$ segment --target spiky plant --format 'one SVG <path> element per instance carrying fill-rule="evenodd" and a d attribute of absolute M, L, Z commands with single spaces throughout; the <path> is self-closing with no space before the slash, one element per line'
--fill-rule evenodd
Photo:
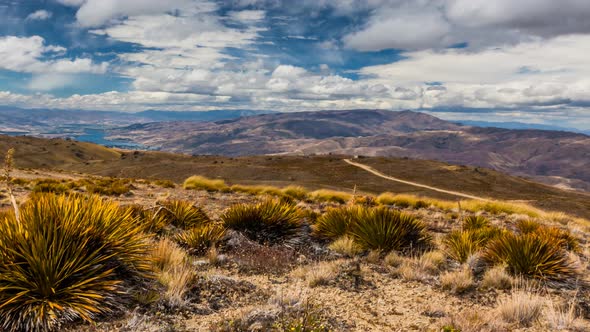
<path fill-rule="evenodd" d="M 536 229 L 534 233 L 540 236 L 555 239 L 556 243 L 560 243 L 564 249 L 572 251 L 579 251 L 580 249 L 579 243 L 577 238 L 572 235 L 568 230 L 557 228 L 559 227 L 551 227 L 543 226 Z"/>
<path fill-rule="evenodd" d="M 181 200 L 170 200 L 161 204 L 160 208 L 156 209 L 155 214 L 162 214 L 167 219 L 170 224 L 183 229 L 188 229 L 210 222 L 210 219 L 201 207 L 196 207 L 192 202 Z"/>
<path fill-rule="evenodd" d="M 143 206 L 138 204 L 126 206 L 122 208 L 129 210 L 134 218 L 137 222 L 143 229 L 147 233 L 155 233 L 157 234 L 162 233 L 165 228 L 170 225 L 171 221 L 169 217 L 166 216 L 166 213 L 157 213 L 159 208 L 158 207 L 152 208 L 147 208 Z"/>
<path fill-rule="evenodd" d="M 547 235 L 534 233 L 524 234 L 505 233 L 501 236 L 491 241 L 488 245 L 484 253 L 483 258 L 490 263 L 495 264 L 502 263 L 507 265 L 507 268 L 512 274 L 544 279 L 559 279 L 575 275 L 575 269 L 570 262 L 567 253 L 563 248 L 563 240 L 559 240 Z"/>
<path fill-rule="evenodd" d="M 467 230 L 462 231 L 460 230 L 456 230 L 451 232 L 444 238 L 443 243 L 445 247 L 447 255 L 451 258 L 461 263 L 465 263 L 469 257 L 478 252 L 482 249 L 484 243 L 484 239 L 476 234 L 475 232 Z"/>
<path fill-rule="evenodd" d="M 469 216 L 464 219 L 463 224 L 463 230 L 481 229 L 490 226 L 490 223 L 485 217 L 481 216 Z"/>
<path fill-rule="evenodd" d="M 225 227 L 239 231 L 243 233 L 250 238 L 263 243 L 276 243 L 285 238 L 296 234 L 300 230 L 303 215 L 300 209 L 294 205 L 286 202 L 274 199 L 276 200 L 267 200 L 257 204 L 240 204 L 230 207 L 221 217 Z"/>
<path fill-rule="evenodd" d="M 291 185 L 282 189 L 283 194 L 294 199 L 301 200 L 307 199 L 306 198 L 309 192 L 304 187 Z"/>
<path fill-rule="evenodd" d="M 315 236 L 324 239 L 335 239 L 343 236 L 347 233 L 352 222 L 360 218 L 363 208 L 356 206 L 345 206 L 347 207 L 332 208 L 318 218 L 316 222 L 312 227 L 314 237 Z"/>
<path fill-rule="evenodd" d="M 403 213 L 384 207 L 364 209 L 358 219 L 353 221 L 350 227 L 349 234 L 362 249 L 369 250 L 376 250 L 386 252 L 393 250 L 403 250 L 422 247 L 430 244 L 431 236 L 427 231 L 425 224 L 412 215 Z"/>
<path fill-rule="evenodd" d="M 517 221 L 516 226 L 516 227 L 520 233 L 525 234 L 531 233 L 537 231 L 541 226 L 541 224 L 533 219 L 528 218 L 526 219 L 521 219 Z"/>
<path fill-rule="evenodd" d="M 210 224 L 201 225 L 185 231 L 177 235 L 176 240 L 181 244 L 189 248 L 192 253 L 199 255 L 206 253 L 208 249 L 215 245 L 222 240 L 225 234 L 225 228 L 221 225 L 212 223 Z"/>
<path fill-rule="evenodd" d="M 148 256 L 148 241 L 141 228 L 133 220 L 130 213 L 122 210 L 114 203 L 95 197 L 34 195 L 21 209 L 18 223 L 13 212 L 0 221 L 0 318 L 0 329 L 6 331 L 48 331 L 57 329 L 60 324 L 80 319 L 91 321 L 98 315 L 107 313 L 121 304 L 127 289 L 125 282 L 137 280 L 147 276 L 151 268 Z"/>

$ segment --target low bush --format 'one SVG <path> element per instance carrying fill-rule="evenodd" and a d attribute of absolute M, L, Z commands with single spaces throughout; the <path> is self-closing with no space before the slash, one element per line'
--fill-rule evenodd
<path fill-rule="evenodd" d="M 336 203 L 343 204 L 349 201 L 353 198 L 353 195 L 345 192 L 324 189 L 320 189 L 309 193 L 309 197 L 314 200 L 322 202 L 331 202 Z"/>
<path fill-rule="evenodd" d="M 213 192 L 216 191 L 226 191 L 230 189 L 226 184 L 224 180 L 218 179 L 211 179 L 201 176 L 196 175 L 190 177 L 184 181 L 183 188 L 189 190 L 204 190 Z"/>
<path fill-rule="evenodd" d="M 297 234 L 301 230 L 303 214 L 301 210 L 294 205 L 280 200 L 267 200 L 257 204 L 240 204 L 230 207 L 221 217 L 225 227 L 239 231 L 243 233 L 248 237 L 262 243 L 277 243 L 287 237 Z"/>
<path fill-rule="evenodd" d="M 225 234 L 225 229 L 220 225 L 212 223 L 194 227 L 179 234 L 178 234 L 176 238 L 179 243 L 189 248 L 192 254 L 203 255 L 212 247 L 222 240 Z"/>
<path fill-rule="evenodd" d="M 378 250 L 384 252 L 388 252 L 392 250 L 398 251 L 412 249 L 417 249 L 430 245 L 431 237 L 427 231 L 425 224 L 412 215 L 403 213 L 383 207 L 378 208 L 366 208 L 361 210 L 359 219 L 353 220 L 348 233 L 362 249 L 369 250 Z"/>
<path fill-rule="evenodd" d="M 501 236 L 491 241 L 488 245 L 483 256 L 484 260 L 492 264 L 506 264 L 508 270 L 513 274 L 537 278 L 558 280 L 567 277 L 573 276 L 576 271 L 572 265 L 566 252 L 563 248 L 563 240 L 559 240 L 547 235 L 534 233 L 526 234 L 520 234 L 506 233 Z"/>
<path fill-rule="evenodd" d="M 32 189 L 32 192 L 37 193 L 49 193 L 62 194 L 69 193 L 73 189 L 78 188 L 77 183 L 70 181 L 61 181 L 53 179 L 42 179 L 40 180 L 36 180 Z"/>
<path fill-rule="evenodd" d="M 0 329 L 7 331 L 44 331 L 57 329 L 61 324 L 81 319 L 90 322 L 98 315 L 109 313 L 124 300 L 131 283 L 147 276 L 152 269 L 148 257 L 149 247 L 147 239 L 128 211 L 120 209 L 115 203 L 104 201 L 97 197 L 59 196 L 45 194 L 34 196 L 22 206 L 18 220 L 13 212 L 0 221 L 0 318 Z"/>
<path fill-rule="evenodd" d="M 154 183 L 154 184 L 163 188 L 175 188 L 176 186 L 176 185 L 173 181 L 167 180 L 156 180 Z"/>
<path fill-rule="evenodd" d="M 464 293 L 474 288 L 475 284 L 473 276 L 471 270 L 467 266 L 463 266 L 460 270 L 456 271 L 448 272 L 441 275 L 440 279 L 442 288 L 446 290 L 450 290 L 452 293 L 459 294 Z"/>
<path fill-rule="evenodd" d="M 86 191 L 92 194 L 95 194 L 109 196 L 118 196 L 129 193 L 131 189 L 130 181 L 126 179 L 102 178 L 98 178 L 100 179 L 84 180 L 82 182 L 86 188 Z"/>
<path fill-rule="evenodd" d="M 481 285 L 483 289 L 496 289 L 503 290 L 511 288 L 515 282 L 514 278 L 507 273 L 505 266 L 498 265 L 486 271 L 483 277 Z"/>
<path fill-rule="evenodd" d="M 542 312 L 543 306 L 545 301 L 535 293 L 523 290 L 515 290 L 507 299 L 499 300 L 498 310 L 503 320 L 508 323 L 516 324 L 520 327 L 527 327 L 532 325 L 532 323 L 538 320 Z"/>

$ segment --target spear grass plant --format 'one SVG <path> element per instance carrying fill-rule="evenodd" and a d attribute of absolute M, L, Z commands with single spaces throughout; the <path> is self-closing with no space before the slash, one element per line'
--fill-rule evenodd
<path fill-rule="evenodd" d="M 45 195 L 35 195 L 22 206 L 18 216 L 12 212 L 0 221 L 0 318 L 0 331 L 52 331 L 58 329 L 61 324 L 79 320 L 91 322 L 98 316 L 110 313 L 114 309 L 122 305 L 128 294 L 130 282 L 136 283 L 150 276 L 151 266 L 148 256 L 148 240 L 129 212 L 121 209 L 115 203 L 95 197 Z"/>

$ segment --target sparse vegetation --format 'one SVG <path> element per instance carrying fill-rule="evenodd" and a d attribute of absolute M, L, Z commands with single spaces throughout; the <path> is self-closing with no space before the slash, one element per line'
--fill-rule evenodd
<path fill-rule="evenodd" d="M 196 175 L 190 177 L 184 181 L 183 188 L 189 190 L 196 190 L 217 191 L 227 191 L 229 188 L 224 180 L 218 179 L 210 179 L 203 176 Z"/>
<path fill-rule="evenodd" d="M 307 189 L 303 188 L 305 187 L 292 185 L 286 187 L 282 189 L 282 193 L 287 196 L 298 200 L 303 200 L 307 197 L 308 193 Z"/>
<path fill-rule="evenodd" d="M 347 207 L 331 208 L 324 214 L 320 216 L 312 228 L 315 236 L 325 239 L 335 239 L 346 235 L 349 231 L 350 225 L 361 217 L 362 208 L 355 206 L 345 206 Z"/>
<path fill-rule="evenodd" d="M 511 288 L 515 282 L 514 278 L 506 272 L 506 267 L 501 265 L 493 267 L 485 272 L 481 284 L 482 288 L 487 289 L 494 289 L 503 290 Z"/>
<path fill-rule="evenodd" d="M 330 249 L 339 254 L 349 257 L 353 257 L 359 254 L 363 251 L 355 242 L 355 241 L 348 236 L 344 235 L 333 242 L 329 245 L 329 249 Z"/>
<path fill-rule="evenodd" d="M 176 227 L 184 229 L 189 229 L 210 222 L 210 219 L 201 207 L 196 206 L 190 202 L 182 200 L 171 200 L 161 203 L 154 213 L 158 215 L 161 214 L 168 222 Z"/>
<path fill-rule="evenodd" d="M 250 238 L 263 243 L 276 243 L 298 233 L 302 224 L 302 214 L 301 210 L 292 204 L 276 200 L 267 200 L 257 204 L 238 204 L 228 209 L 221 217 L 225 227 L 240 231 Z"/>
<path fill-rule="evenodd" d="M 431 204 L 429 201 L 413 195 L 401 194 L 383 193 L 377 197 L 377 203 L 384 205 L 392 205 L 403 208 L 410 208 L 408 207 L 417 208 L 422 208 L 427 207 Z"/>
<path fill-rule="evenodd" d="M 468 266 L 464 265 L 460 270 L 448 272 L 441 275 L 440 280 L 442 288 L 450 291 L 456 294 L 460 294 L 472 289 L 475 285 L 474 279 L 471 271 Z"/>

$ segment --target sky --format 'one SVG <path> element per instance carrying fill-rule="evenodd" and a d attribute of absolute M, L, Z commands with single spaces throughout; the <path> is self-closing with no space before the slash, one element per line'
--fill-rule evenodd
<path fill-rule="evenodd" d="M 0 105 L 31 108 L 139 111 L 148 109 L 177 110 L 249 109 L 254 110 L 297 111 L 332 109 L 359 109 L 424 110 L 447 119 L 458 120 L 516 121 L 551 124 L 581 129 L 590 129 L 590 3 L 586 0 L 289 0 L 0 0 Z"/>

